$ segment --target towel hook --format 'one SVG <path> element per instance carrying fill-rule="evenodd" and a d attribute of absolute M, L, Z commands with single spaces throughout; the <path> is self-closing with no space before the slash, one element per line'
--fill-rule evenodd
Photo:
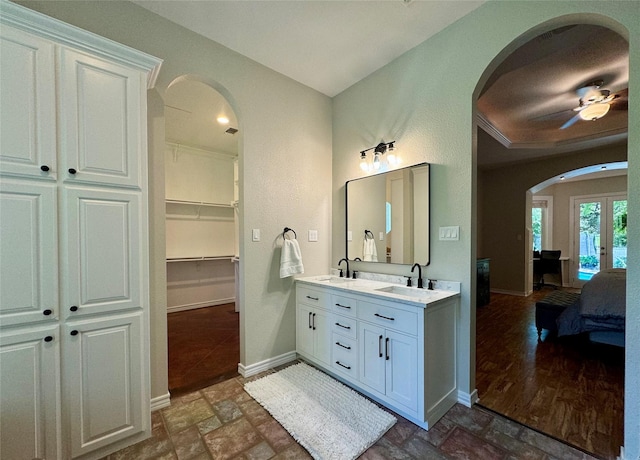
<path fill-rule="evenodd" d="M 373 233 L 369 230 L 364 229 L 365 239 L 368 239 L 370 235 L 370 238 L 370 239 L 374 239 L 374 237 Z"/>
<path fill-rule="evenodd" d="M 285 227 L 283 232 L 282 235 L 283 239 L 287 239 L 285 237 L 286 233 L 290 231 L 294 233 L 294 238 L 297 239 L 297 235 L 295 231 L 292 229 L 288 227 Z"/>

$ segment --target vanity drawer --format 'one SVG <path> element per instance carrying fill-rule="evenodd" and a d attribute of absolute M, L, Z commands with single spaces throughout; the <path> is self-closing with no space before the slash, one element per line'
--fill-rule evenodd
<path fill-rule="evenodd" d="M 356 316 L 357 300 L 352 298 L 336 295 L 331 295 L 331 308 L 337 313 L 344 315 L 355 317 Z"/>
<path fill-rule="evenodd" d="M 357 361 L 358 357 L 357 348 L 357 342 L 353 340 L 334 333 L 332 336 L 332 360 L 331 364 L 334 369 L 357 379 Z"/>
<path fill-rule="evenodd" d="M 316 306 L 323 308 L 327 308 L 329 304 L 330 296 L 327 292 L 320 290 L 313 289 L 302 286 L 297 286 L 297 302 L 302 303 L 309 305 Z"/>
<path fill-rule="evenodd" d="M 418 313 L 409 311 L 372 303 L 360 301 L 358 304 L 358 318 L 371 323 L 376 324 L 388 329 L 393 329 L 405 333 L 413 335 L 417 335 L 418 325 Z"/>
<path fill-rule="evenodd" d="M 332 333 L 339 334 L 354 340 L 357 338 L 357 319 L 338 315 L 333 315 L 331 322 Z"/>

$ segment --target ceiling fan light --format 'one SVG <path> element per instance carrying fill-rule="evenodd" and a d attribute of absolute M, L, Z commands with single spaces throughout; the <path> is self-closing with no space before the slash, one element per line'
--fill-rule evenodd
<path fill-rule="evenodd" d="M 588 106 L 578 113 L 583 120 L 592 121 L 596 120 L 607 114 L 611 106 L 607 103 L 596 103 Z"/>

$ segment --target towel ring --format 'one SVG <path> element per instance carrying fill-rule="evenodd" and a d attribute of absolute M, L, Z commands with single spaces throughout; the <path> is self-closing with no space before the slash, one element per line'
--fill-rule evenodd
<path fill-rule="evenodd" d="M 287 239 L 285 237 L 286 233 L 290 231 L 294 233 L 294 238 L 297 239 L 297 235 L 295 231 L 292 229 L 288 227 L 285 227 L 283 232 L 282 235 L 283 239 Z"/>
<path fill-rule="evenodd" d="M 365 238 L 366 239 L 371 238 L 369 239 L 374 239 L 374 237 L 373 233 L 369 230 L 364 230 Z"/>

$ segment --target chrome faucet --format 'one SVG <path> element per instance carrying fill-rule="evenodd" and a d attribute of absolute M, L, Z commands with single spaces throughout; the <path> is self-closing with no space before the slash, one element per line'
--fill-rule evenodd
<path fill-rule="evenodd" d="M 340 265 L 343 261 L 346 262 L 346 267 L 347 265 L 346 272 L 346 278 L 349 278 L 350 276 L 349 266 L 349 262 L 347 258 L 342 258 L 338 263 L 338 267 L 340 267 Z M 340 269 L 340 276 L 342 276 L 342 269 Z"/>
<path fill-rule="evenodd" d="M 417 268 L 418 266 L 418 282 L 417 287 L 420 289 L 424 288 L 423 287 L 422 272 L 420 264 L 416 263 L 412 266 L 411 272 L 413 273 L 416 266 Z"/>

